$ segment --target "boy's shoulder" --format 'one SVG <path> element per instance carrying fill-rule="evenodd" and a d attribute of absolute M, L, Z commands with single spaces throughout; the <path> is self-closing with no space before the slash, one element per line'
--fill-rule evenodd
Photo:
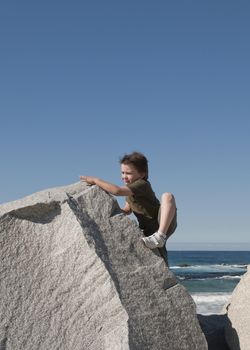
<path fill-rule="evenodd" d="M 138 191 L 146 191 L 151 190 L 151 186 L 149 181 L 143 179 L 139 179 L 128 185 L 128 186 L 133 192 Z"/>
<path fill-rule="evenodd" d="M 131 184 L 131 185 L 136 186 L 145 186 L 150 185 L 149 181 L 148 181 L 144 179 L 138 179 Z"/>

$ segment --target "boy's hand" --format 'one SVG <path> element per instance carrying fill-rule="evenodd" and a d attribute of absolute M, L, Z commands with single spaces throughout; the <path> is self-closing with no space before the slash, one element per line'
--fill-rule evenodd
<path fill-rule="evenodd" d="M 95 185 L 96 183 L 96 178 L 89 176 L 80 176 L 80 180 L 86 182 L 88 183 L 86 184 Z"/>

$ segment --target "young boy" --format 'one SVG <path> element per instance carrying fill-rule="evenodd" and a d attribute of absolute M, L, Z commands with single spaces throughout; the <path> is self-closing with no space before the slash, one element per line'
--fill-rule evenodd
<path fill-rule="evenodd" d="M 177 211 L 174 196 L 170 193 L 164 193 L 161 198 L 161 204 L 154 193 L 148 180 L 148 162 L 146 157 L 142 154 L 138 152 L 134 152 L 123 156 L 120 161 L 122 179 L 126 185 L 121 187 L 110 183 L 95 177 L 87 176 L 81 176 L 80 179 L 90 184 L 96 185 L 108 192 L 116 196 L 126 196 L 126 202 L 125 207 L 121 210 L 126 214 L 130 214 L 133 212 L 137 219 L 140 227 L 143 231 L 146 237 L 142 238 L 146 246 L 151 249 L 159 248 L 161 255 L 166 257 L 165 250 L 165 244 L 167 239 L 175 230 L 177 226 Z"/>

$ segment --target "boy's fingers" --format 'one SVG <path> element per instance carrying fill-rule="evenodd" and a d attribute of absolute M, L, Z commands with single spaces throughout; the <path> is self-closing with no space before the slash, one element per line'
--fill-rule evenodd
<path fill-rule="evenodd" d="M 87 186 L 92 186 L 93 184 L 88 182 L 88 177 L 86 176 L 80 176 L 80 180 L 84 181 L 84 183 L 85 181 Z"/>

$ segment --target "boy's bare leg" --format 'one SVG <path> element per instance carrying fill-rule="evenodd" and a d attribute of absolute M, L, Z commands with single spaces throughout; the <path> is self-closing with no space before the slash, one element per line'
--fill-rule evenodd
<path fill-rule="evenodd" d="M 175 198 L 174 197 L 171 193 L 165 193 L 162 195 L 161 202 L 161 206 L 160 225 L 158 231 L 162 233 L 166 234 L 171 223 L 174 217 L 176 210 Z"/>
<path fill-rule="evenodd" d="M 148 237 L 144 237 L 143 240 L 146 246 L 151 249 L 159 248 L 164 246 L 166 242 L 167 237 L 166 234 L 171 223 L 174 217 L 176 210 L 176 206 L 174 196 L 170 193 L 165 193 L 162 195 L 161 202 L 161 208 L 160 225 L 158 231 Z"/>

